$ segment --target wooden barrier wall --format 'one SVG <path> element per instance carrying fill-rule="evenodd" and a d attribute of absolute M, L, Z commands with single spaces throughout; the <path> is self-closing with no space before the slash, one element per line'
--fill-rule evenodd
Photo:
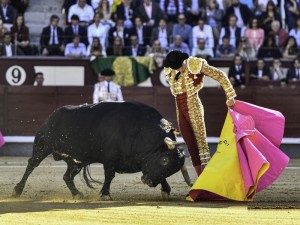
<path fill-rule="evenodd" d="M 22 136 L 33 135 L 54 109 L 63 105 L 91 103 L 92 99 L 93 86 L 77 87 L 43 87 L 21 86 L 8 86 L 0 85 L 0 129 L 5 136 Z M 244 89 L 237 89 L 238 99 L 262 106 L 281 111 L 286 118 L 286 122 L 285 137 L 300 137 L 300 106 L 299 102 L 300 96 L 300 88 L 282 87 L 266 88 L 268 87 L 260 87 L 254 88 L 248 87 Z M 122 88 L 124 97 L 126 101 L 139 101 L 155 107 L 167 119 L 177 126 L 175 111 L 174 98 L 171 94 L 169 88 L 161 87 L 144 88 L 138 87 Z M 204 88 L 200 93 L 200 97 L 203 103 L 205 111 L 205 117 L 208 136 L 219 136 L 227 111 L 225 104 L 225 96 L 222 89 L 214 88 Z"/>

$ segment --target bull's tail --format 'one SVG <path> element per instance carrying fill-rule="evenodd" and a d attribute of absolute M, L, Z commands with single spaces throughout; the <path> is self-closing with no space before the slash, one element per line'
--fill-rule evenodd
<path fill-rule="evenodd" d="M 92 189 L 96 189 L 95 188 L 92 184 L 101 184 L 101 182 L 94 180 L 91 176 L 90 169 L 90 165 L 86 165 L 88 166 L 84 166 L 83 169 L 83 177 L 88 187 Z"/>

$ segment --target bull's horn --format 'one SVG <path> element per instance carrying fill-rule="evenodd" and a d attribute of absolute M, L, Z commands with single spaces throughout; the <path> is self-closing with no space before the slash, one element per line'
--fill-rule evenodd
<path fill-rule="evenodd" d="M 182 174 L 184 178 L 184 179 L 188 186 L 192 187 L 193 183 L 192 183 L 188 172 L 185 164 L 184 164 L 181 169 Z"/>
<path fill-rule="evenodd" d="M 178 143 L 174 141 L 170 138 L 168 137 L 167 136 L 164 140 L 164 141 L 170 150 L 173 150 L 174 149 L 176 144 Z"/>

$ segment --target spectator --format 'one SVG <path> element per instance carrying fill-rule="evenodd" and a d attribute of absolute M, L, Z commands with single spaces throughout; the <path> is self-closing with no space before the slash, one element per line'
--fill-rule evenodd
<path fill-rule="evenodd" d="M 178 15 L 184 13 L 184 5 L 183 0 L 160 0 L 160 7 L 164 13 L 165 12 L 168 19 L 168 23 L 176 23 Z"/>
<path fill-rule="evenodd" d="M 14 23 L 12 27 L 11 28 L 12 42 L 16 44 L 25 55 L 32 55 L 32 49 L 30 45 L 29 44 L 29 30 L 27 26 L 25 24 L 23 15 L 17 15 Z"/>
<path fill-rule="evenodd" d="M 92 41 L 93 37 L 98 37 L 102 46 L 106 46 L 106 41 L 108 33 L 108 27 L 100 23 L 101 17 L 102 16 L 98 13 L 95 13 L 94 16 L 94 23 L 89 26 L 87 31 L 88 39 L 89 44 L 92 44 Z"/>
<path fill-rule="evenodd" d="M 275 20 L 271 23 L 271 30 L 268 35 L 271 36 L 273 36 L 275 39 L 275 44 L 281 48 L 285 47 L 286 40 L 288 36 L 288 34 L 285 30 L 280 28 L 280 24 L 279 21 Z"/>
<path fill-rule="evenodd" d="M 250 20 L 249 28 L 245 30 L 245 36 L 247 39 L 251 47 L 257 52 L 259 48 L 260 48 L 263 43 L 264 39 L 264 30 L 260 28 L 258 19 L 254 17 L 254 18 Z"/>
<path fill-rule="evenodd" d="M 79 16 L 80 21 L 80 25 L 86 27 L 90 24 L 91 24 L 94 17 L 94 11 L 92 7 L 88 4 L 87 4 L 86 0 L 78 0 L 78 2 L 70 7 L 68 17 L 68 22 L 71 23 L 71 18 L 74 14 Z"/>
<path fill-rule="evenodd" d="M 182 42 L 182 39 L 180 35 L 176 35 L 174 38 L 174 42 L 170 44 L 169 51 L 176 50 L 178 50 L 184 53 L 188 53 L 186 54 L 190 55 L 190 51 L 189 47 L 186 43 Z"/>
<path fill-rule="evenodd" d="M 179 14 L 178 17 L 178 23 L 173 25 L 172 35 L 173 39 L 176 35 L 180 35 L 182 39 L 185 43 L 189 45 L 189 46 L 191 49 L 193 45 L 192 28 L 191 26 L 185 23 L 186 21 L 185 15 L 183 14 Z"/>
<path fill-rule="evenodd" d="M 197 46 L 197 40 L 200 38 L 205 40 L 206 46 L 208 48 L 214 48 L 214 40 L 213 36 L 212 27 L 209 25 L 205 24 L 205 20 L 203 18 L 199 18 L 198 23 L 198 25 L 193 27 L 192 31 L 193 39 L 193 46 Z"/>
<path fill-rule="evenodd" d="M 289 31 L 289 36 L 291 36 L 295 37 L 298 47 L 300 47 L 300 16 L 299 16 L 296 21 L 296 26 L 292 29 Z"/>
<path fill-rule="evenodd" d="M 150 46 L 151 30 L 152 29 L 147 26 L 143 26 L 142 21 L 140 17 L 137 17 L 133 20 L 135 21 L 135 25 L 130 31 L 130 36 L 134 35 L 138 37 L 138 44 L 144 46 Z M 130 43 L 128 38 L 127 41 L 124 43 L 127 45 L 131 44 Z"/>
<path fill-rule="evenodd" d="M 4 34 L 8 32 L 7 28 L 5 26 L 4 28 L 3 21 L 0 17 L 0 43 L 2 43 L 4 38 Z"/>
<path fill-rule="evenodd" d="M 269 33 L 271 30 L 271 25 L 274 20 L 276 20 L 280 22 L 281 25 L 281 18 L 280 14 L 276 11 L 276 7 L 273 1 L 269 0 L 267 4 L 267 8 L 265 12 L 264 11 L 261 16 L 262 26 L 263 30 L 264 28 L 265 33 Z"/>
<path fill-rule="evenodd" d="M 234 46 L 230 44 L 230 42 L 229 37 L 225 35 L 222 39 L 222 44 L 217 46 L 216 51 L 216 57 L 227 58 L 233 58 L 235 54 L 235 50 L 236 51 Z"/>
<path fill-rule="evenodd" d="M 249 22 L 249 21 L 253 16 L 253 14 L 247 5 L 240 3 L 240 1 L 238 0 L 231 0 L 231 6 L 226 9 L 225 15 L 223 21 L 228 22 L 229 22 L 229 17 L 232 15 L 236 15 L 237 19 L 237 21 L 236 25 L 240 28 L 245 28 Z M 225 24 L 222 26 L 226 25 L 228 24 Z M 222 37 L 222 33 L 220 36 Z"/>
<path fill-rule="evenodd" d="M 144 56 L 146 52 L 146 48 L 143 46 L 138 44 L 138 37 L 136 35 L 132 35 L 130 38 L 131 43 L 130 46 L 126 46 L 124 50 L 124 55 L 127 56 L 134 56 L 132 57 L 140 56 Z"/>
<path fill-rule="evenodd" d="M 300 5 L 299 1 L 295 0 L 286 0 L 284 6 L 285 4 L 285 13 L 286 23 L 288 27 L 289 31 L 290 30 L 294 28 L 295 28 L 296 24 L 297 17 L 299 17 L 300 13 Z"/>
<path fill-rule="evenodd" d="M 134 5 L 131 0 L 122 0 L 122 2 L 121 4 L 117 6 L 116 11 L 117 19 L 121 19 L 124 20 L 124 27 L 129 29 L 133 27 L 133 19 Z"/>
<path fill-rule="evenodd" d="M 64 2 L 62 8 L 62 12 L 65 13 L 66 17 L 66 23 L 68 20 L 69 10 L 71 6 L 77 4 L 78 2 L 78 0 L 64 0 Z M 91 0 L 87 0 L 87 2 L 86 0 L 87 4 L 91 5 Z M 70 24 L 69 22 L 68 24 Z"/>
<path fill-rule="evenodd" d="M 104 25 L 108 25 L 110 28 L 114 26 L 115 26 L 115 22 L 112 19 L 112 9 L 108 1 L 109 0 L 101 0 L 99 3 L 98 7 L 96 8 L 95 13 L 98 13 L 103 15 L 103 17 L 101 21 Z"/>
<path fill-rule="evenodd" d="M 10 1 L 12 6 L 16 9 L 18 14 L 24 14 L 28 6 L 29 2 L 29 0 L 13 0 L 11 1 Z"/>
<path fill-rule="evenodd" d="M 293 61 L 293 68 L 289 68 L 287 72 L 287 82 L 290 83 L 295 81 L 299 81 L 300 79 L 300 60 L 299 58 L 295 58 Z"/>
<path fill-rule="evenodd" d="M 151 0 L 143 0 L 144 3 L 135 10 L 135 13 L 134 17 L 140 17 L 143 24 L 150 27 L 154 27 L 158 26 L 158 24 L 159 20 L 163 18 L 166 19 L 166 15 L 165 14 L 161 9 L 159 5 Z"/>
<path fill-rule="evenodd" d="M 170 42 L 169 39 L 170 38 L 172 34 L 172 30 L 169 25 L 168 27 L 165 20 L 166 19 L 160 19 L 158 27 L 153 28 L 152 33 L 151 39 L 151 43 L 153 43 L 155 42 L 153 41 L 158 39 L 160 43 L 162 48 L 166 48 L 167 49 Z"/>
<path fill-rule="evenodd" d="M 193 47 L 192 54 L 192 56 L 200 57 L 205 59 L 207 60 L 215 56 L 214 55 L 214 54 L 212 49 L 210 48 L 206 48 L 205 41 L 204 39 L 198 39 L 198 46 Z"/>
<path fill-rule="evenodd" d="M 165 49 L 161 47 L 159 40 L 155 40 L 153 43 L 152 47 L 148 48 L 146 53 L 145 56 L 148 56 L 153 58 L 158 68 L 161 68 L 163 65 L 163 61 L 165 58 L 167 54 L 166 50 Z"/>
<path fill-rule="evenodd" d="M 16 14 L 17 13 L 14 7 L 13 7 L 9 4 L 9 0 L 0 0 L 1 4 L 0 5 L 0 18 L 2 18 L 4 24 L 8 24 L 11 25 L 13 24 L 15 20 Z"/>
<path fill-rule="evenodd" d="M 254 58 L 256 56 L 256 52 L 255 51 L 250 45 L 245 37 L 242 37 L 240 40 L 239 45 L 236 51 L 236 55 L 237 54 L 241 56 L 243 60 L 247 60 L 248 62 L 249 58 Z"/>
<path fill-rule="evenodd" d="M 42 72 L 38 72 L 36 73 L 35 74 L 35 80 L 33 85 L 36 86 L 43 86 L 44 80 L 44 74 Z"/>
<path fill-rule="evenodd" d="M 281 86 L 286 86 L 286 76 L 282 67 L 281 60 L 278 58 L 274 58 L 272 64 L 272 65 L 270 69 L 271 80 L 276 81 L 280 81 Z"/>
<path fill-rule="evenodd" d="M 112 45 L 113 43 L 114 37 L 118 36 L 122 39 L 122 43 L 124 44 L 126 39 L 130 38 L 129 37 L 130 35 L 130 29 L 125 28 L 124 25 L 124 20 L 120 18 L 118 18 L 116 23 L 114 27 L 110 28 L 108 36 L 109 40 L 109 45 Z M 127 44 L 128 42 L 128 40 L 127 40 Z"/>
<path fill-rule="evenodd" d="M 112 81 L 115 74 L 114 70 L 108 69 L 104 69 L 106 70 L 102 70 L 98 77 L 99 82 L 95 84 L 94 88 L 93 97 L 93 104 L 98 103 L 104 101 L 123 101 L 123 97 L 120 86 L 115 83 Z"/>
<path fill-rule="evenodd" d="M 90 1 L 91 3 L 90 4 L 93 8 L 95 11 L 99 5 L 99 4 L 101 0 L 92 0 Z M 114 0 L 108 0 L 108 2 L 111 8 L 113 6 Z"/>
<path fill-rule="evenodd" d="M 220 35 L 221 26 L 222 18 L 224 15 L 224 14 L 223 10 L 219 9 L 219 5 L 217 1 L 215 0 L 209 0 L 209 2 L 208 6 L 206 10 L 207 20 L 208 24 L 212 27 L 214 39 L 215 41 L 215 45 L 217 45 Z"/>
<path fill-rule="evenodd" d="M 281 58 L 282 56 L 281 52 L 278 46 L 276 45 L 274 37 L 270 36 L 267 36 L 264 41 L 263 45 L 260 47 L 258 52 L 257 55 L 258 58 Z"/>
<path fill-rule="evenodd" d="M 231 82 L 233 86 L 239 86 L 242 88 L 246 87 L 245 86 L 245 69 L 243 64 L 242 57 L 238 55 L 235 55 L 234 60 L 234 65 L 229 68 L 229 72 L 228 75 L 229 79 Z"/>
<path fill-rule="evenodd" d="M 71 24 L 67 27 L 65 29 L 64 33 L 65 39 L 65 43 L 67 44 L 72 42 L 72 38 L 75 34 L 80 36 L 80 38 L 81 42 L 85 44 L 86 46 L 88 45 L 87 36 L 87 30 L 83 27 L 79 25 L 79 19 L 78 15 L 73 14 L 71 17 Z"/>
<path fill-rule="evenodd" d="M 265 65 L 265 63 L 264 59 L 258 59 L 255 67 L 252 67 L 250 71 L 250 80 L 270 80 L 271 78 L 270 72 L 269 68 Z"/>
<path fill-rule="evenodd" d="M 113 44 L 108 47 L 107 50 L 107 55 L 110 56 L 122 56 L 124 51 L 123 46 L 122 40 L 119 36 L 115 36 L 114 39 Z"/>
<path fill-rule="evenodd" d="M 64 55 L 72 58 L 80 58 L 84 56 L 86 56 L 86 47 L 84 43 L 80 42 L 80 36 L 75 34 L 73 37 L 73 42 L 66 45 L 66 46 L 65 50 Z"/>
<path fill-rule="evenodd" d="M 19 47 L 12 44 L 11 39 L 11 34 L 7 32 L 4 35 L 3 45 L 0 45 L 0 56 L 5 56 L 9 57 L 17 55 L 23 55 L 23 53 L 19 48 Z"/>
<path fill-rule="evenodd" d="M 63 55 L 65 47 L 64 46 L 64 39 L 63 30 L 62 28 L 58 26 L 59 21 L 59 17 L 56 15 L 52 15 L 50 18 L 50 25 L 44 28 L 43 29 L 40 40 L 42 55 Z"/>
<path fill-rule="evenodd" d="M 283 57 L 287 59 L 294 59 L 297 55 L 299 53 L 299 49 L 297 45 L 296 39 L 292 36 L 289 36 L 287 39 L 286 43 L 286 47 L 283 52 Z"/>
<path fill-rule="evenodd" d="M 106 53 L 105 48 L 102 47 L 99 39 L 100 38 L 94 37 L 91 45 L 89 45 L 87 49 L 86 54 L 88 57 L 92 57 L 91 59 L 92 61 L 95 57 L 102 56 L 106 56 Z"/>
<path fill-rule="evenodd" d="M 256 7 L 256 11 L 259 12 L 260 12 L 260 14 L 266 11 L 267 11 L 267 6 L 269 1 L 272 1 L 276 7 L 278 5 L 278 1 L 276 0 L 257 0 L 255 1 Z"/>
<path fill-rule="evenodd" d="M 238 46 L 239 40 L 240 38 L 244 36 L 245 31 L 245 27 L 241 28 L 237 26 L 237 21 L 238 17 L 237 16 L 232 14 L 229 18 L 229 25 L 224 27 L 222 27 L 220 34 L 219 45 L 220 43 L 221 45 L 223 36 L 228 36 L 230 41 L 230 44 L 236 48 Z"/>
<path fill-rule="evenodd" d="M 205 10 L 206 6 L 206 1 L 198 0 L 184 0 L 184 4 L 185 6 L 186 12 L 185 12 L 187 20 L 187 23 L 193 26 L 197 25 L 199 17 L 200 18 L 205 18 L 206 14 Z"/>

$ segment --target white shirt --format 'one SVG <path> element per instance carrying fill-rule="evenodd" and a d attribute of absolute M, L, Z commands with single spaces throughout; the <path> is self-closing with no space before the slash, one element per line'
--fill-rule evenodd
<path fill-rule="evenodd" d="M 199 9 L 199 4 L 198 0 L 192 0 L 191 4 L 192 2 L 191 6 L 191 10 L 198 11 Z"/>
<path fill-rule="evenodd" d="M 141 45 L 145 44 L 144 43 L 143 36 L 143 27 L 141 26 L 140 28 L 136 27 L 138 39 L 138 43 Z"/>
<path fill-rule="evenodd" d="M 235 34 L 236 28 L 234 28 L 230 26 L 229 28 L 230 32 L 230 44 L 235 47 L 236 45 L 236 36 Z M 222 38 L 225 34 L 225 29 L 223 26 L 221 29 L 219 40 L 219 42 L 220 46 L 222 43 Z M 244 37 L 246 28 L 244 27 L 242 27 L 241 30 L 241 37 Z"/>
<path fill-rule="evenodd" d="M 71 16 L 75 14 L 79 16 L 80 21 L 88 22 L 93 20 L 94 15 L 94 11 L 92 7 L 90 5 L 86 4 L 84 7 L 84 8 L 79 7 L 79 5 L 77 4 L 75 4 L 70 7 L 68 17 L 68 22 L 71 22 Z"/>
<path fill-rule="evenodd" d="M 200 38 L 204 39 L 206 44 L 206 47 L 211 48 L 215 47 L 214 46 L 214 39 L 212 29 L 210 25 L 206 25 L 206 23 L 203 28 L 203 30 L 200 30 L 200 27 L 198 25 L 194 26 L 192 30 L 193 38 L 193 46 L 197 46 L 197 40 Z"/>
<path fill-rule="evenodd" d="M 8 5 L 8 3 L 5 8 L 3 5 L 1 5 L 2 7 L 3 14 L 6 20 L 9 18 L 6 16 Z"/>
<path fill-rule="evenodd" d="M 131 49 L 132 47 L 132 56 L 135 57 L 137 56 L 138 47 L 137 46 L 135 47 L 132 46 Z"/>
<path fill-rule="evenodd" d="M 80 44 L 79 42 L 77 49 L 74 45 L 74 43 L 71 43 L 67 44 L 65 50 L 64 55 L 66 56 L 72 54 L 84 56 L 86 56 L 86 48 L 84 44 L 80 42 Z"/>
<path fill-rule="evenodd" d="M 88 39 L 89 44 L 92 44 L 92 41 L 93 37 L 98 37 L 103 48 L 105 48 L 106 39 L 108 31 L 108 30 L 107 26 L 105 26 L 100 23 L 99 24 L 97 27 L 95 23 L 94 23 L 89 26 L 87 31 Z"/>
<path fill-rule="evenodd" d="M 5 45 L 6 52 L 6 56 L 11 57 L 9 56 L 13 56 L 12 47 L 12 46 L 10 43 L 9 45 Z"/>
<path fill-rule="evenodd" d="M 92 9 L 96 9 L 98 7 L 101 0 L 91 0 L 91 6 L 94 8 Z M 108 0 L 110 6 L 111 8 L 114 2 L 114 0 Z"/>
<path fill-rule="evenodd" d="M 158 39 L 160 42 L 162 48 L 167 48 L 168 46 L 168 42 L 167 29 L 165 28 L 162 30 L 160 27 L 158 30 Z"/>
<path fill-rule="evenodd" d="M 57 32 L 57 27 L 53 28 L 55 27 L 51 26 L 50 25 L 51 29 L 49 43 L 49 45 L 55 44 L 59 44 Z M 53 29 L 55 29 L 54 34 L 54 41 L 55 41 L 53 44 Z"/>
<path fill-rule="evenodd" d="M 97 83 L 94 85 L 93 102 L 93 103 L 97 103 L 101 101 L 123 101 L 123 97 L 120 86 L 115 83 L 112 81 L 111 81 L 108 83 L 107 81 L 103 81 L 99 83 Z M 111 92 L 108 92 L 108 85 L 109 87 L 109 91 Z"/>
<path fill-rule="evenodd" d="M 151 20 L 152 16 L 152 3 L 150 3 L 148 7 L 145 3 L 144 6 L 146 13 Z"/>
<path fill-rule="evenodd" d="M 237 26 L 241 28 L 245 26 L 242 18 L 241 12 L 239 7 L 233 7 L 234 9 L 234 13 L 237 17 L 238 18 L 237 21 Z"/>

